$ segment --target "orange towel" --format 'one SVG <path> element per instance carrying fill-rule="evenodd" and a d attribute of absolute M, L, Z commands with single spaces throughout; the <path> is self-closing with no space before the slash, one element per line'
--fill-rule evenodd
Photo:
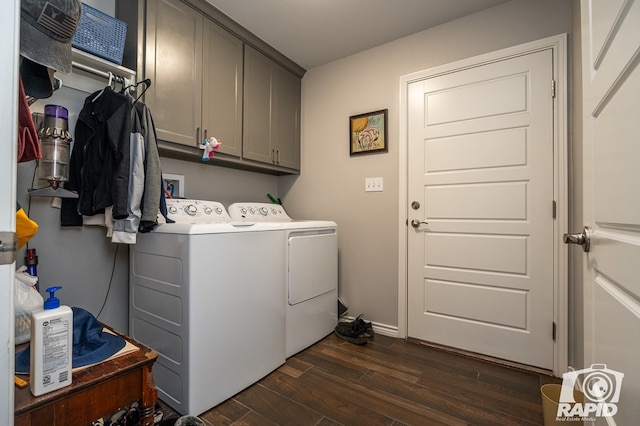
<path fill-rule="evenodd" d="M 18 148 L 18 163 L 29 161 L 42 158 L 38 137 L 28 104 L 21 77 L 19 78 L 19 97 L 18 101 L 19 111 Z"/>

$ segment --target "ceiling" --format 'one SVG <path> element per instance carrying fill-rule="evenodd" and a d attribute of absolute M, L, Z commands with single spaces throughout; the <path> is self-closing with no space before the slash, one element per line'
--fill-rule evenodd
<path fill-rule="evenodd" d="M 462 17 L 511 0 L 206 0 L 211 4 L 299 65 L 308 69 Z"/>

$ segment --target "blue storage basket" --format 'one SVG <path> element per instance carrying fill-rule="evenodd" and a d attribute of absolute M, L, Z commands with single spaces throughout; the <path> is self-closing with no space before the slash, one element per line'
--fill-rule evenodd
<path fill-rule="evenodd" d="M 121 65 L 123 57 L 127 28 L 126 23 L 108 15 L 92 7 L 82 3 L 81 16 L 76 31 L 72 40 L 72 46 L 100 57 Z"/>

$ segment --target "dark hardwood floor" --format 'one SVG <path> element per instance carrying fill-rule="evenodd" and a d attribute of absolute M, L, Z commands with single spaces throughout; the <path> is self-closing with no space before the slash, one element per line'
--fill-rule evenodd
<path fill-rule="evenodd" d="M 546 383 L 560 383 L 560 379 L 502 366 L 398 339 L 377 335 L 362 346 L 352 344 L 330 335 L 315 345 L 288 359 L 285 365 L 244 391 L 199 416 L 208 425 L 460 425 L 541 425 L 543 421 L 539 386 Z"/>

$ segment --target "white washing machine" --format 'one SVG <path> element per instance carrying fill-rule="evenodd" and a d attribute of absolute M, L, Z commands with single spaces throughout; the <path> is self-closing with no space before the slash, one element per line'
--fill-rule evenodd
<path fill-rule="evenodd" d="M 294 221 L 287 214 L 282 206 L 277 204 L 243 202 L 231 204 L 228 208 L 229 214 L 233 220 L 251 223 L 277 223 L 282 227 L 285 237 L 283 242 L 286 262 L 286 306 L 285 337 L 286 357 L 289 357 L 315 343 L 333 332 L 337 322 L 338 251 L 337 224 L 331 221 Z"/>
<path fill-rule="evenodd" d="M 160 225 L 152 232 L 138 235 L 137 244 L 130 247 L 130 297 L 129 324 L 131 337 L 159 352 L 158 361 L 154 364 L 153 375 L 161 399 L 181 414 L 198 415 L 232 396 L 262 378 L 285 362 L 285 310 L 284 306 L 285 254 L 281 247 L 286 243 L 282 230 L 274 231 L 274 226 L 267 224 L 232 223 L 224 207 L 219 203 L 208 201 L 174 199 L 167 200 L 169 215 L 177 223 Z"/>

